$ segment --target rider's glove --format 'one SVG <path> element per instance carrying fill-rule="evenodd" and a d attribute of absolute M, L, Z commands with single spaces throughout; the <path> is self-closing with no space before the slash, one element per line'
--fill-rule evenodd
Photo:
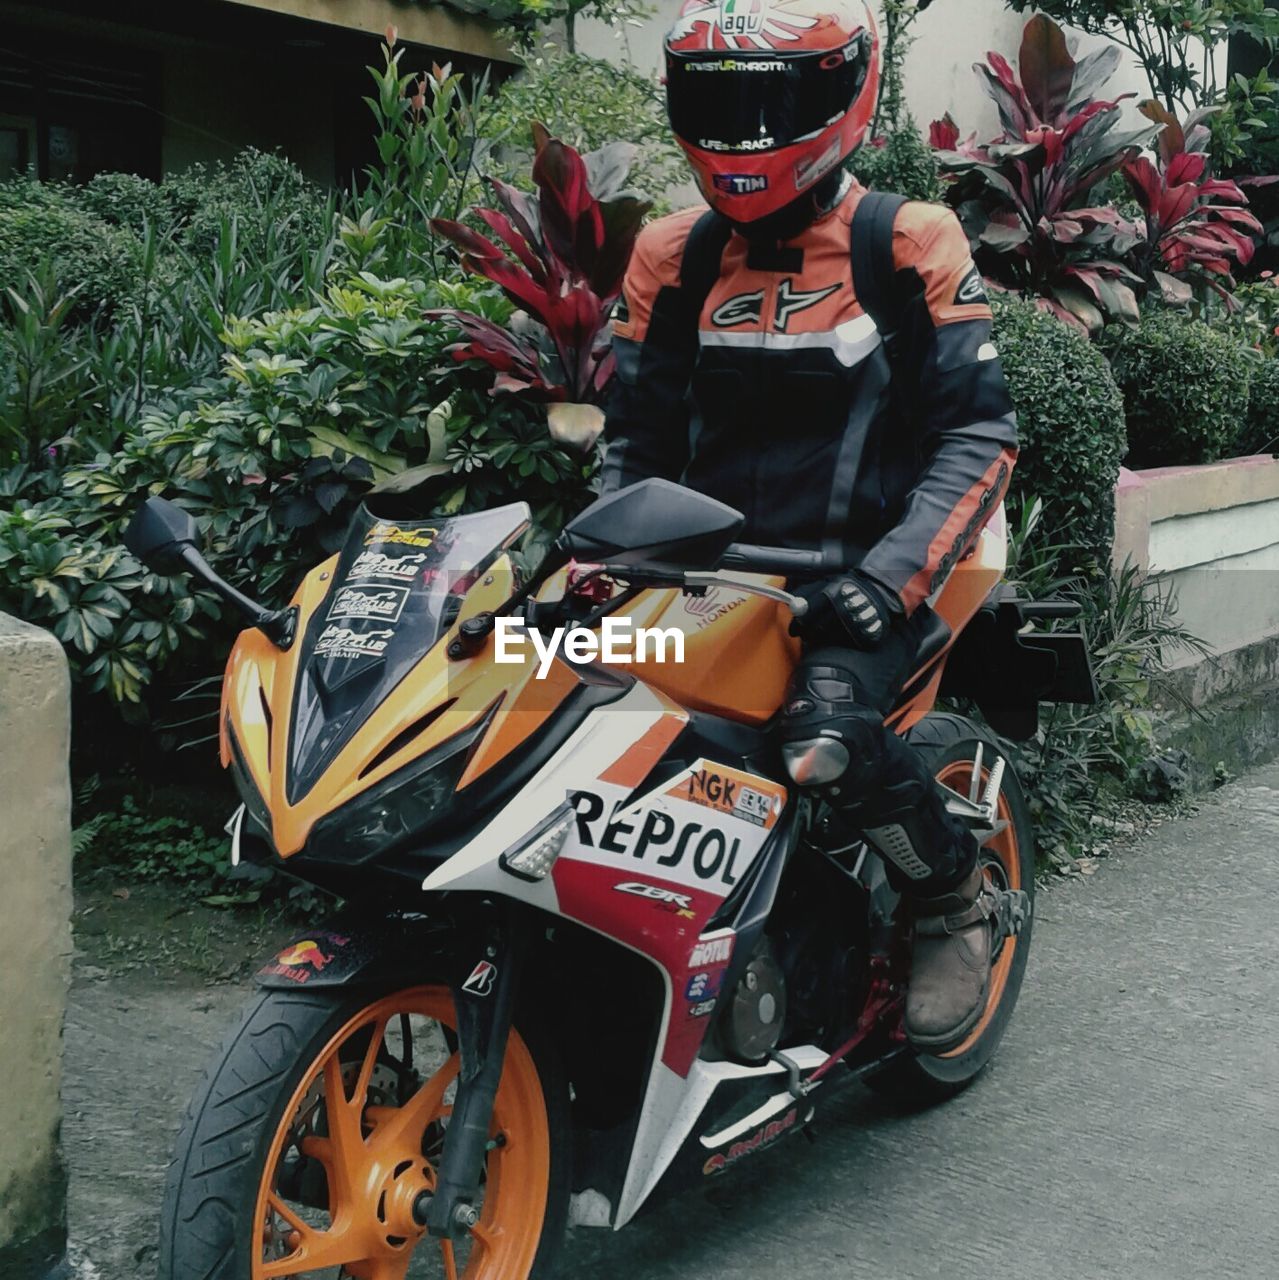
<path fill-rule="evenodd" d="M 795 593 L 808 602 L 808 611 L 791 624 L 792 633 L 817 643 L 848 644 L 866 650 L 878 649 L 887 639 L 893 621 L 905 613 L 899 597 L 853 569 L 838 578 L 797 588 Z"/>

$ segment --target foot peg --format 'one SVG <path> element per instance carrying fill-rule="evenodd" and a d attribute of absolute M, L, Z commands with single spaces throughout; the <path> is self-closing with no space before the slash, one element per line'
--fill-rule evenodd
<path fill-rule="evenodd" d="M 1030 898 L 1026 892 L 1019 890 L 1007 890 L 999 891 L 991 890 L 992 894 L 996 901 L 991 912 L 991 918 L 994 924 L 996 940 L 1020 934 L 1031 918 L 1032 908 Z"/>

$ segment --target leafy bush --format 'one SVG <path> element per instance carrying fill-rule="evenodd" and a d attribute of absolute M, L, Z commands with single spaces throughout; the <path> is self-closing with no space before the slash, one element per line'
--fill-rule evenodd
<path fill-rule="evenodd" d="M 919 132 L 913 120 L 908 115 L 903 126 L 864 144 L 853 156 L 850 166 L 857 179 L 868 188 L 901 194 L 913 200 L 938 201 L 944 194 L 934 153 Z"/>
<path fill-rule="evenodd" d="M 159 189 L 178 243 L 191 255 L 208 256 L 215 252 L 225 224 L 235 220 L 241 249 L 260 253 L 268 243 L 303 250 L 324 240 L 333 217 L 329 197 L 284 156 L 248 148 L 229 161 L 209 165 L 197 164 L 165 181 Z M 101 216 L 128 217 L 132 226 L 146 209 L 149 198 L 134 191 L 123 208 L 111 213 L 104 207 Z M 116 194 L 130 195 L 123 186 Z M 109 202 L 99 199 L 99 208 Z"/>
<path fill-rule="evenodd" d="M 1056 704 L 1043 710 L 1037 737 L 1015 752 L 1035 823 L 1038 852 L 1052 866 L 1065 871 L 1092 843 L 1090 820 L 1105 793 L 1165 799 L 1163 794 L 1151 795 L 1153 778 L 1166 780 L 1175 772 L 1160 745 L 1161 716 L 1154 708 L 1168 656 L 1181 648 L 1203 654 L 1204 646 L 1177 621 L 1175 599 L 1164 585 L 1128 564 L 1115 574 L 1106 569 L 1080 576 L 1068 568 L 1078 549 L 1049 542 L 1055 531 L 1042 532 L 1040 504 L 1030 499 L 1011 533 L 1008 577 L 1031 599 L 1068 599 L 1081 605 L 1082 615 L 1062 625 L 1071 630 L 1082 629 L 1089 642 L 1100 700 L 1094 705 Z"/>
<path fill-rule="evenodd" d="M 63 642 L 79 687 L 89 693 L 104 693 L 129 714 L 140 710 L 143 692 L 155 672 L 183 641 L 198 636 L 197 610 L 212 611 L 209 601 L 192 597 L 181 579 L 159 578 L 143 569 L 114 539 L 88 536 L 67 500 L 59 498 L 0 512 L 0 607 L 50 630 Z"/>
<path fill-rule="evenodd" d="M 7 286 L 24 287 L 31 275 L 42 276 L 45 263 L 51 267 L 53 284 L 62 291 L 75 291 L 74 315 L 84 320 L 102 310 L 110 314 L 132 298 L 136 285 L 142 249 L 134 235 L 75 205 L 73 190 L 49 186 L 30 179 L 19 179 L 0 185 L 0 280 Z"/>
<path fill-rule="evenodd" d="M 1128 429 L 1130 467 L 1198 464 L 1232 456 L 1247 413 L 1251 359 L 1233 335 L 1170 310 L 1143 312 L 1139 326 L 1131 330 L 1114 325 L 1103 334 L 1102 344 L 1123 394 Z"/>
<path fill-rule="evenodd" d="M 993 297 L 996 341 L 1018 419 L 1020 451 L 1011 486 L 1023 505 L 1037 497 L 1044 505 L 1040 533 L 1054 543 L 1075 545 L 1065 567 L 1075 572 L 1091 561 L 1106 565 L 1113 536 L 1114 491 L 1126 445 L 1122 397 L 1104 357 L 1080 332 L 1040 310 L 1031 302 L 996 293 Z"/>
<path fill-rule="evenodd" d="M 189 175 L 160 184 L 135 174 L 125 173 L 103 173 L 95 176 L 79 190 L 70 189 L 67 194 L 84 210 L 103 221 L 141 236 L 147 225 L 166 228 L 175 220 L 174 202 L 171 196 L 176 185 L 190 188 L 193 176 Z"/>
<path fill-rule="evenodd" d="M 988 66 L 975 65 L 984 89 L 996 105 L 1003 132 L 991 142 L 977 146 L 975 136 L 960 144 L 958 128 L 948 118 L 929 129 L 942 171 L 953 178 L 947 198 L 956 207 L 983 271 L 1001 284 L 1038 293 L 1047 307 L 1068 322 L 1096 332 L 1108 317 L 1135 321 L 1138 303 L 1132 286 L 1142 282 L 1122 261 L 1141 237 L 1112 207 L 1085 204 L 1096 186 L 1131 160 L 1159 129 L 1154 123 L 1130 130 L 1121 127 L 1120 98 L 1107 101 L 1094 96 L 1112 75 L 1120 58 L 1116 47 L 1104 47 L 1077 61 L 1069 53 L 1062 29 L 1041 14 L 1025 24 L 1019 56 L 1020 81 L 1000 54 L 988 53 Z"/>
<path fill-rule="evenodd" d="M 1279 451 L 1279 358 L 1261 358 L 1251 366 L 1247 415 L 1242 432 L 1233 450 L 1241 456 L 1257 453 L 1273 453 Z"/>
<path fill-rule="evenodd" d="M 528 122 L 538 120 L 553 134 L 580 152 L 592 152 L 622 138 L 639 148 L 630 179 L 632 186 L 659 206 L 672 187 L 689 180 L 689 172 L 668 125 L 663 90 L 655 77 L 644 74 L 628 64 L 617 64 L 580 54 L 569 54 L 550 44 L 526 57 L 522 69 L 500 87 L 485 126 L 499 144 L 488 166 L 489 175 L 519 186 L 527 185 L 534 149 Z"/>

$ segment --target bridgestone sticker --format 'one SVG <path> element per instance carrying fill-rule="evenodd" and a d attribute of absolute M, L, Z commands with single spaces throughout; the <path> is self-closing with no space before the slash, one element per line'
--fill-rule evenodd
<path fill-rule="evenodd" d="M 344 586 L 336 594 L 327 616 L 328 620 L 349 619 L 364 619 L 394 623 L 398 620 L 409 595 L 409 588 L 405 586 Z"/>
<path fill-rule="evenodd" d="M 343 659 L 353 659 L 365 657 L 379 657 L 383 655 L 393 634 L 390 628 L 358 633 L 350 628 L 337 625 L 328 625 L 317 640 L 314 650 L 315 656 Z"/>
<path fill-rule="evenodd" d="M 375 551 L 363 551 L 356 558 L 346 576 L 347 581 L 378 579 L 411 582 L 424 567 L 427 557 L 425 553 L 413 553 L 396 557 Z"/>

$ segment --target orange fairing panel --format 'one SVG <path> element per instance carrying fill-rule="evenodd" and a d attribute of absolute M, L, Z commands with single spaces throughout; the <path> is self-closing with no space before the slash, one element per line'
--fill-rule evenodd
<path fill-rule="evenodd" d="M 287 799 L 289 731 L 301 644 L 282 652 L 258 630 L 248 630 L 238 637 L 227 668 L 227 713 L 253 783 L 265 799 L 271 815 L 275 848 L 285 858 L 300 851 L 315 823 L 433 747 L 464 731 L 501 703 L 496 718 L 469 767 L 467 781 L 502 757 L 546 719 L 578 681 L 570 669 L 559 663 L 546 681 L 531 681 L 532 663 L 522 669 L 494 666 L 490 648 L 469 659 L 451 660 L 447 657 L 448 635 L 425 655 L 345 745 L 312 788 L 293 805 Z M 498 605 L 510 593 L 510 562 L 500 562 L 468 594 L 459 620 Z M 336 559 L 316 568 L 304 579 L 292 602 L 299 610 L 299 634 L 325 598 Z M 412 725 L 444 705 L 445 709 L 414 735 Z M 405 741 L 394 751 L 386 751 L 402 735 Z"/>
<path fill-rule="evenodd" d="M 765 598 L 718 585 L 698 596 L 671 589 L 644 592 L 635 599 L 628 612 L 634 626 L 673 629 L 683 636 L 684 662 L 654 662 L 652 645 L 647 650 L 648 661 L 626 665 L 633 674 L 687 708 L 753 724 L 766 723 L 781 704 L 789 678 L 799 658 L 800 642 L 789 634 L 791 615 L 785 607 Z M 783 586 L 783 578 L 757 577 L 762 585 Z"/>

